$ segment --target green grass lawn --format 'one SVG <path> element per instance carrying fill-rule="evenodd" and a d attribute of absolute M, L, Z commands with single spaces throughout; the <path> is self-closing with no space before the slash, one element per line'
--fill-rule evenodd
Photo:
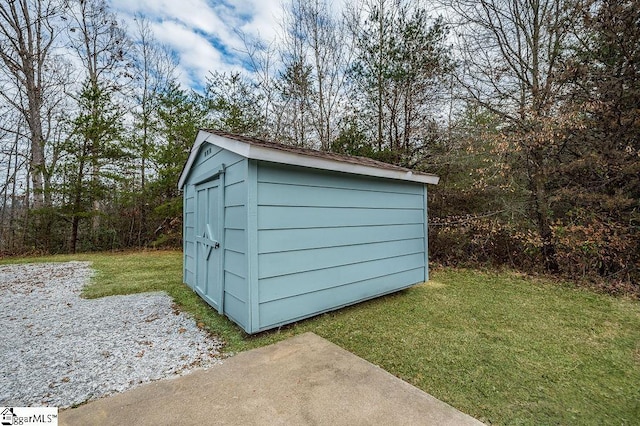
<path fill-rule="evenodd" d="M 512 272 L 484 272 L 471 270 L 443 269 L 432 272 L 432 281 L 395 294 L 360 304 L 276 330 L 250 336 L 211 309 L 181 282 L 182 260 L 180 252 L 137 252 L 121 254 L 92 254 L 19 260 L 20 262 L 43 261 L 90 260 L 97 272 L 84 294 L 86 298 L 158 290 L 167 291 L 182 309 L 191 313 L 201 325 L 227 342 L 226 352 L 235 352 L 265 345 L 309 330 L 362 357 L 463 411 L 487 423 L 504 424 L 640 424 L 640 302 L 601 295 L 540 279 L 526 278 Z"/>

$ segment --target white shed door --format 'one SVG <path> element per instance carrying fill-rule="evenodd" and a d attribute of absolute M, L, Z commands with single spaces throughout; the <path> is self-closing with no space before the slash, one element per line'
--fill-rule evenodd
<path fill-rule="evenodd" d="M 197 205 L 196 214 L 196 282 L 195 289 L 209 304 L 220 311 L 222 269 L 221 260 L 221 242 L 219 236 L 223 218 L 218 217 L 220 200 L 219 187 L 219 180 L 217 179 L 196 186 L 196 201 Z"/>

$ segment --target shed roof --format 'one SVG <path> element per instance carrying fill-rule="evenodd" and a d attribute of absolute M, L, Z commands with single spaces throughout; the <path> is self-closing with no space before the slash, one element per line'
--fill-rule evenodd
<path fill-rule="evenodd" d="M 432 174 L 417 171 L 364 157 L 345 155 L 277 143 L 216 130 L 203 129 L 199 132 L 178 182 L 178 187 L 182 189 L 201 145 L 206 142 L 235 153 L 246 158 L 333 171 L 421 183 L 437 184 L 440 178 Z"/>

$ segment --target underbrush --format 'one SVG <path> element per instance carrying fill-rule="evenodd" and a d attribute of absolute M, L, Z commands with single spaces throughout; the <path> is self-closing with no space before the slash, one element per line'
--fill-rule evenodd
<path fill-rule="evenodd" d="M 616 224 L 594 220 L 588 222 L 582 221 L 580 225 L 558 222 L 553 225 L 553 245 L 558 266 L 557 278 L 571 280 L 575 285 L 612 295 L 640 298 L 640 234 L 631 227 L 623 227 Z M 464 217 L 460 218 L 434 219 L 430 225 L 429 250 L 432 261 L 448 266 L 483 267 L 506 267 L 533 274 L 550 274 L 544 270 L 541 251 L 542 243 L 533 230 L 524 230 L 495 218 Z"/>

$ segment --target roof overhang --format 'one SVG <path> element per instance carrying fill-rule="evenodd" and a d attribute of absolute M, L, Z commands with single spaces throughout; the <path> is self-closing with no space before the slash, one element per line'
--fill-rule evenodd
<path fill-rule="evenodd" d="M 415 173 L 409 170 L 396 170 L 357 164 L 320 157 L 260 146 L 210 133 L 204 130 L 200 130 L 178 182 L 178 188 L 182 189 L 184 185 L 202 144 L 206 142 L 239 155 L 245 158 L 297 166 L 376 177 L 427 184 L 436 184 L 440 181 L 438 176 L 420 173 Z"/>

